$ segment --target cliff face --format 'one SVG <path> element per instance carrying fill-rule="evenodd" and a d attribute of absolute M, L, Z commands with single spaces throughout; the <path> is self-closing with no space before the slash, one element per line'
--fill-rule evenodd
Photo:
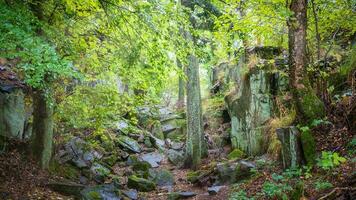
<path fill-rule="evenodd" d="M 280 51 L 271 47 L 259 47 L 248 52 L 245 59 L 240 59 L 237 65 L 231 65 L 227 63 L 221 64 L 212 72 L 218 73 L 213 76 L 213 84 L 212 93 L 216 93 L 218 90 L 225 93 L 225 104 L 231 119 L 231 130 L 230 135 L 232 147 L 237 148 L 243 151 L 248 155 L 260 155 L 265 153 L 268 142 L 266 132 L 268 121 L 274 116 L 274 105 L 273 96 L 283 87 L 283 83 L 282 79 L 278 77 L 278 73 L 274 70 L 277 66 L 275 59 L 280 53 Z"/>

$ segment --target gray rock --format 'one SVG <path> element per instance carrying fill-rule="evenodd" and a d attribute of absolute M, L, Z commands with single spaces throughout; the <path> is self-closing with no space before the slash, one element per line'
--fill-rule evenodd
<path fill-rule="evenodd" d="M 81 193 L 83 200 L 99 200 L 97 199 L 104 200 L 119 200 L 123 199 L 118 195 L 119 192 L 113 184 L 104 184 L 106 185 L 101 185 L 90 187 L 88 187 L 81 191 Z"/>
<path fill-rule="evenodd" d="M 256 166 L 251 162 L 242 160 L 240 161 L 222 163 L 218 163 L 216 167 L 216 172 L 218 176 L 218 180 L 217 178 L 218 183 L 235 183 L 250 177 L 251 176 L 253 172 L 251 170 L 256 168 Z"/>
<path fill-rule="evenodd" d="M 169 192 L 168 199 L 169 200 L 176 200 L 188 198 L 196 196 L 197 194 L 193 192 L 171 192 L 170 194 Z"/>
<path fill-rule="evenodd" d="M 163 170 L 157 170 L 152 173 L 154 177 L 153 180 L 156 184 L 158 186 L 173 186 L 174 182 L 174 177 L 172 173 L 170 171 L 162 169 Z"/>
<path fill-rule="evenodd" d="M 117 141 L 120 146 L 131 151 L 135 153 L 139 153 L 141 152 L 141 148 L 139 144 L 134 140 L 129 137 L 125 136 L 120 136 Z"/>
<path fill-rule="evenodd" d="M 123 133 L 127 133 L 129 126 L 129 125 L 126 121 L 122 120 L 118 122 L 117 121 L 116 128 L 117 130 Z"/>
<path fill-rule="evenodd" d="M 143 162 L 144 161 L 148 162 L 151 166 L 152 168 L 156 168 L 159 167 L 159 164 L 163 159 L 164 158 L 162 154 L 154 152 L 150 153 L 149 153 L 141 155 L 140 158 Z"/>
<path fill-rule="evenodd" d="M 91 166 L 90 171 L 93 175 L 94 176 L 94 180 L 100 183 L 104 181 L 105 177 L 106 177 L 110 174 L 110 170 L 107 168 L 98 163 L 95 163 Z"/>
<path fill-rule="evenodd" d="M 168 133 L 173 131 L 177 129 L 178 127 L 175 126 L 171 124 L 166 124 L 162 126 L 162 130 L 164 134 L 168 134 Z"/>
<path fill-rule="evenodd" d="M 300 147 L 300 133 L 296 127 L 292 126 L 291 127 L 281 128 L 276 129 L 277 136 L 280 141 L 281 141 L 282 147 L 282 160 L 283 166 L 286 170 L 288 168 L 300 166 L 302 162 L 302 151 Z"/>
<path fill-rule="evenodd" d="M 179 197 L 186 198 L 193 197 L 197 195 L 197 193 L 188 191 L 183 191 L 185 192 L 179 192 L 177 193 L 181 196 Z"/>
<path fill-rule="evenodd" d="M 125 190 L 121 192 L 127 197 L 132 200 L 137 200 L 138 198 L 138 194 L 137 190 L 133 189 L 128 189 L 130 190 Z"/>
<path fill-rule="evenodd" d="M 64 195 L 69 195 L 78 196 L 78 195 L 82 189 L 83 190 L 85 186 L 80 184 L 69 182 L 65 181 L 67 182 L 51 182 L 47 184 L 48 187 L 55 191 Z"/>
<path fill-rule="evenodd" d="M 170 148 L 175 150 L 179 150 L 183 149 L 184 145 L 184 143 L 182 142 L 171 142 L 170 147 Z"/>
<path fill-rule="evenodd" d="M 171 149 L 170 148 L 167 152 L 168 158 L 169 161 L 176 166 L 180 167 L 184 165 L 185 159 L 185 157 L 183 151 L 178 151 Z"/>
<path fill-rule="evenodd" d="M 212 187 L 208 187 L 208 192 L 210 195 L 214 195 L 218 194 L 221 189 L 225 187 L 223 186 L 210 186 Z"/>

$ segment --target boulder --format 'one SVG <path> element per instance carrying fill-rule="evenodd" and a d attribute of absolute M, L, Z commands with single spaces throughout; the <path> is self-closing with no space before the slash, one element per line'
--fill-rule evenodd
<path fill-rule="evenodd" d="M 153 135 L 154 136 L 159 139 L 164 140 L 164 136 L 161 123 L 158 121 L 154 121 L 156 122 L 153 122 L 151 130 L 151 132 Z"/>
<path fill-rule="evenodd" d="M 122 133 L 126 134 L 128 133 L 129 125 L 126 121 L 122 120 L 118 122 L 117 121 L 116 128 L 117 130 Z"/>
<path fill-rule="evenodd" d="M 119 200 L 123 199 L 119 196 L 119 192 L 121 192 L 112 184 L 103 184 L 105 185 L 100 185 L 84 188 L 86 189 L 82 190 L 80 194 L 81 194 L 83 200 L 99 200 L 97 199 L 104 200 Z"/>
<path fill-rule="evenodd" d="M 139 153 L 141 152 L 141 148 L 139 144 L 134 140 L 129 137 L 125 136 L 119 136 L 117 140 L 117 142 L 120 146 L 133 152 L 134 153 Z"/>
<path fill-rule="evenodd" d="M 90 171 L 92 175 L 93 173 L 93 176 L 94 180 L 100 183 L 104 182 L 105 177 L 106 177 L 110 174 L 110 170 L 107 168 L 98 163 L 95 163 L 91 166 Z"/>
<path fill-rule="evenodd" d="M 139 191 L 144 192 L 148 192 L 154 190 L 155 190 L 156 186 L 157 185 L 153 182 L 149 180 L 142 178 L 140 178 L 134 175 L 132 175 L 128 177 L 128 181 L 127 185 L 129 188 L 136 189 Z"/>
<path fill-rule="evenodd" d="M 171 149 L 170 148 L 167 152 L 168 158 L 169 161 L 173 164 L 178 167 L 182 167 L 184 165 L 185 159 L 184 152 L 182 151 L 178 151 Z"/>
<path fill-rule="evenodd" d="M 181 192 L 173 192 L 169 193 L 168 198 L 168 200 L 175 200 L 184 199 L 196 196 L 197 194 L 198 193 L 187 191 L 183 191 Z"/>
<path fill-rule="evenodd" d="M 51 181 L 46 185 L 50 188 L 54 191 L 55 191 L 64 195 L 73 196 L 77 196 L 80 194 L 81 190 L 83 190 L 85 186 L 84 185 L 71 182 L 68 181 L 58 182 Z"/>
<path fill-rule="evenodd" d="M 131 200 L 137 200 L 138 198 L 138 194 L 137 190 L 133 189 L 128 189 L 130 190 L 126 190 L 122 191 L 123 194 Z"/>
<path fill-rule="evenodd" d="M 226 186 L 210 186 L 212 187 L 208 187 L 208 192 L 210 195 L 214 195 L 218 194 L 221 190 L 221 189 L 225 187 Z"/>
<path fill-rule="evenodd" d="M 300 142 L 300 133 L 296 127 L 292 126 L 290 127 L 280 128 L 276 129 L 277 136 L 280 141 L 281 141 L 282 147 L 282 161 L 283 167 L 284 169 L 293 168 L 301 165 L 302 163 L 302 154 Z"/>
<path fill-rule="evenodd" d="M 228 157 L 229 161 L 230 160 L 240 159 L 244 157 L 244 153 L 240 150 L 238 149 L 234 149 L 233 151 L 229 153 L 227 157 Z"/>
<path fill-rule="evenodd" d="M 155 152 L 151 152 L 153 153 L 148 153 L 144 154 L 139 157 L 140 159 L 140 160 L 148 162 L 151 166 L 152 168 L 156 168 L 159 167 L 160 162 L 162 161 L 164 157 L 163 156 L 162 154 Z"/>
<path fill-rule="evenodd" d="M 218 163 L 216 167 L 216 172 L 218 176 L 217 178 L 217 182 L 220 183 L 230 183 L 232 184 L 250 177 L 253 173 L 251 170 L 256 168 L 255 164 L 251 162 L 242 160 L 240 161 L 232 162 Z"/>
<path fill-rule="evenodd" d="M 158 186 L 173 186 L 174 184 L 174 177 L 172 173 L 170 171 L 162 169 L 163 170 L 156 170 L 152 172 L 153 180 L 156 184 Z"/>

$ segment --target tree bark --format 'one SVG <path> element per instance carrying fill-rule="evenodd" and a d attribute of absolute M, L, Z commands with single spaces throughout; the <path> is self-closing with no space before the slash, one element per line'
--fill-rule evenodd
<path fill-rule="evenodd" d="M 177 108 L 180 109 L 184 107 L 185 103 L 184 96 L 185 98 L 185 86 L 184 82 L 183 77 L 180 76 L 179 79 L 179 86 L 178 97 Z M 180 70 L 183 70 L 183 67 L 181 62 L 178 58 L 177 61 L 177 65 Z"/>
<path fill-rule="evenodd" d="M 199 65 L 196 57 L 192 54 L 188 56 L 189 62 L 187 70 L 187 78 L 188 76 L 187 85 L 187 134 L 186 157 L 186 165 L 195 169 L 198 167 L 201 161 L 203 145 L 203 139 L 202 123 L 201 102 L 200 87 L 199 78 Z"/>
<path fill-rule="evenodd" d="M 47 102 L 46 97 L 44 91 L 39 90 L 33 93 L 33 99 L 34 112 L 33 127 L 33 133 L 31 141 L 31 151 L 34 158 L 38 161 L 40 166 L 44 169 L 48 168 L 52 153 L 53 133 L 53 107 Z"/>
<path fill-rule="evenodd" d="M 325 114 L 324 106 L 322 102 L 318 98 L 312 89 L 308 78 L 306 70 L 307 64 L 306 42 L 307 26 L 307 0 L 292 0 L 289 6 L 290 10 L 295 14 L 287 21 L 289 33 L 289 47 L 290 81 L 290 85 L 297 111 L 299 117 L 310 120 L 320 118 Z"/>
<path fill-rule="evenodd" d="M 48 101 L 48 99 L 51 99 L 50 94 L 46 93 L 43 89 L 37 89 L 33 94 L 33 101 L 34 111 L 33 126 L 31 142 L 31 151 L 32 155 L 38 162 L 41 168 L 45 169 L 48 168 L 52 153 L 53 133 L 53 107 Z M 30 8 L 35 16 L 41 21 L 45 21 L 44 16 L 42 4 L 44 2 L 40 0 L 35 0 L 30 3 Z M 39 28 L 36 33 L 40 36 L 44 35 L 43 29 Z"/>

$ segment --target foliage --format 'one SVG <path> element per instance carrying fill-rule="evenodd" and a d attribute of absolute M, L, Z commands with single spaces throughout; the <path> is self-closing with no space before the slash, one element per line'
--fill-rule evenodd
<path fill-rule="evenodd" d="M 248 197 L 247 194 L 244 190 L 240 190 L 236 192 L 233 192 L 231 195 L 230 193 L 229 200 L 254 200 L 256 199 L 252 197 Z"/>
<path fill-rule="evenodd" d="M 315 182 L 315 189 L 318 191 L 320 191 L 328 189 L 333 187 L 333 184 L 327 181 L 323 180 L 324 181 L 319 181 Z"/>
<path fill-rule="evenodd" d="M 17 67 L 24 76 L 25 82 L 32 87 L 38 89 L 48 89 L 49 84 L 61 77 L 70 76 L 73 72 L 71 69 L 72 64 L 69 60 L 65 59 L 56 51 L 56 47 L 52 42 L 45 39 L 45 38 L 38 34 L 39 29 L 43 29 L 46 31 L 47 27 L 45 26 L 33 16 L 34 15 L 24 7 L 19 6 L 15 7 L 10 7 L 4 3 L 0 2 L 0 28 L 0 56 L 9 59 L 18 59 Z"/>
<path fill-rule="evenodd" d="M 291 191 L 292 191 L 292 187 L 286 184 L 282 183 L 265 182 L 262 189 L 263 193 L 270 198 L 276 198 L 286 200 L 288 199 L 287 193 Z"/>
<path fill-rule="evenodd" d="M 322 157 L 318 159 L 318 161 L 317 165 L 323 169 L 325 170 L 329 170 L 340 165 L 342 163 L 346 162 L 346 158 L 345 158 L 341 156 L 336 152 L 323 151 L 321 156 Z"/>

